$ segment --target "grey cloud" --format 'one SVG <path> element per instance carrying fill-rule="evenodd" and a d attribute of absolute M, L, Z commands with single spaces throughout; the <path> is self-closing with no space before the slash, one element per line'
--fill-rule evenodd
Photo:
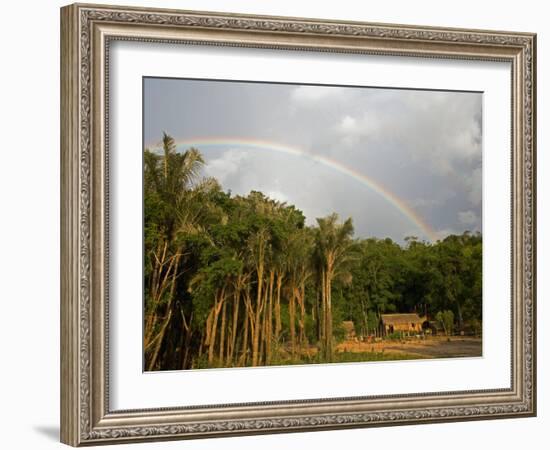
<path fill-rule="evenodd" d="M 407 217 L 371 188 L 360 177 L 380 184 L 411 207 L 438 233 L 461 232 L 472 227 L 460 213 L 470 211 L 481 222 L 481 94 L 468 93 L 306 86 L 272 84 L 148 79 L 145 91 L 145 143 L 159 139 L 162 129 L 183 140 L 201 136 L 216 138 L 227 136 L 266 140 L 314 154 L 354 171 L 359 175 L 355 179 L 305 157 L 262 149 L 229 146 L 212 148 L 198 145 L 208 163 L 204 174 L 218 178 L 224 188 L 238 194 L 246 194 L 251 190 L 260 190 L 279 200 L 294 204 L 306 214 L 309 223 L 314 223 L 316 217 L 335 211 L 344 216 L 353 216 L 358 236 L 389 236 L 400 241 L 407 235 L 423 235 Z"/>

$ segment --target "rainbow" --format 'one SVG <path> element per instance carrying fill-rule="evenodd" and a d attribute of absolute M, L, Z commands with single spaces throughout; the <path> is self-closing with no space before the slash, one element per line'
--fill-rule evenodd
<path fill-rule="evenodd" d="M 438 238 L 434 230 L 402 199 L 397 196 L 386 187 L 374 179 L 336 160 L 315 154 L 300 148 L 269 141 L 245 138 L 225 137 L 212 138 L 196 137 L 196 138 L 176 140 L 176 147 L 180 152 L 191 147 L 202 148 L 206 147 L 241 148 L 273 151 L 285 154 L 308 159 L 351 178 L 373 191 L 394 207 L 431 241 L 436 242 Z M 160 150 L 160 146 L 154 145 L 147 148 L 153 150 Z"/>

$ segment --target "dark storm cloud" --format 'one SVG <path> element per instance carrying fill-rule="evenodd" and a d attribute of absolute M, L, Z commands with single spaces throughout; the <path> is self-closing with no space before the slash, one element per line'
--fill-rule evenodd
<path fill-rule="evenodd" d="M 347 167 L 384 186 L 413 210 L 439 235 L 481 230 L 481 94 L 473 93 L 402 90 L 182 80 L 145 79 L 144 132 L 146 146 L 157 146 L 163 130 L 180 140 L 192 140 L 198 137 L 214 139 L 230 137 L 271 141 L 274 145 L 292 147 Z M 251 190 L 259 190 L 276 199 L 294 204 L 304 212 L 310 224 L 317 218 L 335 211 L 343 217 L 353 216 L 357 236 L 388 236 L 401 242 L 406 235 L 428 237 L 410 218 L 363 182 L 306 156 L 230 143 L 213 147 L 197 145 L 207 160 L 205 174 L 219 179 L 223 188 L 237 194 L 246 194 Z"/>

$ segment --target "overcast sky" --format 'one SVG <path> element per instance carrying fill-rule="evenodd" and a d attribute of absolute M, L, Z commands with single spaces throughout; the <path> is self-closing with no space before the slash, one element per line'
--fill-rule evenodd
<path fill-rule="evenodd" d="M 399 242 L 411 235 L 428 240 L 467 230 L 481 231 L 482 93 L 473 93 L 278 84 L 146 78 L 144 82 L 144 143 L 147 148 L 158 148 L 163 130 L 185 144 L 178 148 L 183 151 L 192 141 L 204 155 L 206 162 L 204 174 L 218 178 L 224 190 L 244 195 L 253 190 L 259 190 L 275 199 L 296 205 L 306 216 L 308 224 L 315 224 L 315 218 L 337 212 L 342 218 L 353 217 L 356 237 L 390 237 Z M 411 211 L 428 227 L 423 227 L 411 217 Z M 251 145 L 250 140 L 265 142 Z M 373 183 L 386 192 L 373 188 Z"/>

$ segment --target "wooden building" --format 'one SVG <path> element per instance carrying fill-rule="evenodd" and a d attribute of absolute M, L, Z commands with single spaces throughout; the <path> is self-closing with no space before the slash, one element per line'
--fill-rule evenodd
<path fill-rule="evenodd" d="M 394 333 L 401 333 L 409 335 L 421 333 L 423 329 L 423 325 L 427 318 L 422 317 L 415 313 L 408 313 L 406 314 L 382 314 L 380 317 L 380 327 L 381 335 L 384 336 Z"/>

